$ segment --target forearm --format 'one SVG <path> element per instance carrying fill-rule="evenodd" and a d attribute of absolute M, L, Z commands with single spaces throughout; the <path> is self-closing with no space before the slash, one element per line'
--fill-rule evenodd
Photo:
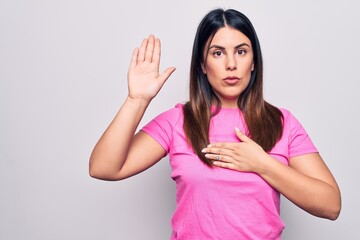
<path fill-rule="evenodd" d="M 340 193 L 337 187 L 319 179 L 306 175 L 296 170 L 289 166 L 285 165 L 271 157 L 269 155 L 259 173 L 260 176 L 274 188 L 291 201 L 298 206 L 313 215 L 334 220 L 338 217 L 340 210 L 341 203 L 340 200 Z"/>
<path fill-rule="evenodd" d="M 111 123 L 99 140 L 94 148 L 90 158 L 90 175 L 97 178 L 108 178 L 119 173 L 126 159 L 133 136 L 144 114 L 149 103 L 149 101 L 134 99 L 128 97 Z"/>

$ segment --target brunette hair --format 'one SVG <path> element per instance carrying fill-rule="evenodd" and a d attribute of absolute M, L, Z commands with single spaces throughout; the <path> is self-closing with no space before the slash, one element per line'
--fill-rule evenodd
<path fill-rule="evenodd" d="M 277 142 L 282 136 L 283 127 L 282 123 L 283 117 L 281 111 L 277 108 L 266 102 L 263 97 L 263 65 L 260 44 L 253 26 L 249 19 L 244 14 L 232 9 L 227 10 L 219 9 L 215 9 L 208 13 L 202 20 L 198 26 L 194 41 L 192 55 L 190 73 L 190 93 L 189 100 L 184 106 L 184 130 L 191 146 L 200 159 L 208 165 L 212 166 L 211 160 L 205 158 L 201 150 L 209 144 L 209 133 L 210 119 L 220 111 L 221 105 L 220 99 L 215 94 L 206 76 L 203 72 L 202 67 L 206 59 L 204 59 L 204 51 L 207 51 L 207 45 L 211 40 L 220 28 L 227 26 L 238 30 L 248 37 L 251 42 L 254 56 L 254 69 L 251 74 L 251 78 L 249 84 L 241 94 L 238 100 L 238 107 L 243 113 L 247 129 L 246 134 L 267 152 L 271 150 Z M 211 107 L 215 105 L 217 110 L 211 112 Z"/>

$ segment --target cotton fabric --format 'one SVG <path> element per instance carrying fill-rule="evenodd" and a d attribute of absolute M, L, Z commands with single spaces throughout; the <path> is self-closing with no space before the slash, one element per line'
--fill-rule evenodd
<path fill-rule="evenodd" d="M 279 239 L 285 226 L 280 217 L 280 194 L 255 173 L 243 172 L 216 167 L 211 168 L 201 161 L 187 142 L 183 127 L 183 105 L 178 103 L 175 107 L 157 116 L 145 126 L 142 129 L 160 144 L 168 153 L 172 170 L 171 177 L 176 183 L 176 198 L 177 206 L 171 221 L 172 229 L 171 240 L 204 240 L 209 239 L 214 240 L 257 239 Z M 288 111 L 284 109 L 280 109 L 284 117 L 283 136 L 269 153 L 274 158 L 288 166 L 288 158 L 318 151 L 299 121 Z M 247 129 L 240 109 L 222 108 L 219 113 L 211 118 L 209 133 L 210 142 L 240 142 L 235 133 L 235 126 L 245 133 Z"/>

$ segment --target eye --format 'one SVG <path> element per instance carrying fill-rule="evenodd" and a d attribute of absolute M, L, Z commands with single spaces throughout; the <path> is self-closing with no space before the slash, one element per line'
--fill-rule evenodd
<path fill-rule="evenodd" d="M 218 57 L 220 57 L 222 55 L 222 51 L 216 50 L 218 51 L 214 51 L 213 54 L 213 56 Z"/>
<path fill-rule="evenodd" d="M 239 55 L 245 55 L 246 54 L 246 50 L 242 49 L 238 49 L 237 52 Z"/>

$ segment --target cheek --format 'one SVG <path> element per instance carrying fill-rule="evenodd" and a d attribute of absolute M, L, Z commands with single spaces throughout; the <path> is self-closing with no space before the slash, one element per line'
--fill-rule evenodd
<path fill-rule="evenodd" d="M 213 86 L 213 88 L 216 87 L 217 84 L 216 77 L 210 73 L 210 75 L 208 72 L 207 77 L 208 81 L 212 88 Z"/>
<path fill-rule="evenodd" d="M 216 71 L 213 71 L 213 69 L 207 69 L 207 75 L 208 79 L 214 78 L 216 75 Z"/>
<path fill-rule="evenodd" d="M 220 73 L 219 72 L 219 68 L 218 66 L 214 66 L 209 64 L 205 67 L 205 70 L 208 80 L 211 81 L 215 80 Z"/>
<path fill-rule="evenodd" d="M 213 73 L 216 68 L 215 64 L 210 60 L 208 60 L 208 61 L 203 67 L 203 68 L 206 72 L 207 74 L 209 73 Z"/>
<path fill-rule="evenodd" d="M 251 73 L 254 69 L 254 65 L 252 59 L 251 61 L 247 61 L 245 62 L 240 66 L 242 66 L 241 68 L 243 69 L 241 69 L 243 73 L 247 73 L 251 74 Z"/>

